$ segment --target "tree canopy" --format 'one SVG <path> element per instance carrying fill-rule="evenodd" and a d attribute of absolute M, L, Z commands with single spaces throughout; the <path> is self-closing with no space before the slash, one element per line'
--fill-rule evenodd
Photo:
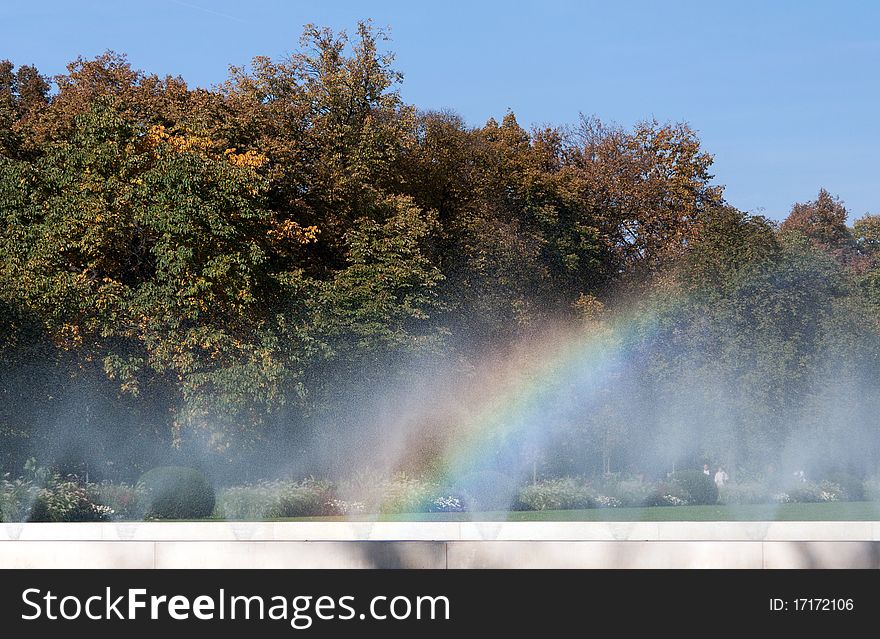
<path fill-rule="evenodd" d="M 268 425 L 281 416 L 292 433 L 319 413 L 347 383 L 372 384 L 412 356 L 465 357 L 521 339 L 554 322 L 579 322 L 587 308 L 613 308 L 619 298 L 642 297 L 661 328 L 643 336 L 640 353 L 651 365 L 640 391 L 687 403 L 667 382 L 702 375 L 714 379 L 712 404 L 737 422 L 723 437 L 707 433 L 702 447 L 733 458 L 759 454 L 735 442 L 765 442 L 817 393 L 811 374 L 827 352 L 851 353 L 847 367 L 869 367 L 877 347 L 879 223 L 868 215 L 849 228 L 844 204 L 822 189 L 815 201 L 795 205 L 782 226 L 732 208 L 711 175 L 712 158 L 687 124 L 645 121 L 628 130 L 584 117 L 574 126 L 524 129 L 511 112 L 474 127 L 452 112 L 423 111 L 405 103 L 384 34 L 363 22 L 353 35 L 307 26 L 298 52 L 281 61 L 258 56 L 215 89 L 191 88 L 181 77 L 158 77 L 135 69 L 117 52 L 75 61 L 51 81 L 32 67 L 0 62 L 0 356 L 0 431 L 7 465 L 58 435 L 46 431 L 70 405 L 72 395 L 82 398 L 79 427 L 113 433 L 111 441 L 158 441 L 166 445 L 201 436 L 222 453 L 278 434 Z M 653 427 L 639 421 L 641 437 Z"/>

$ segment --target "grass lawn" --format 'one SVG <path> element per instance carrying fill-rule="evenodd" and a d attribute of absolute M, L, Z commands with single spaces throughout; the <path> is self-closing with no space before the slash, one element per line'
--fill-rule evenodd
<path fill-rule="evenodd" d="M 465 513 L 416 513 L 374 516 L 332 517 L 315 517 L 277 520 L 282 521 L 494 521 L 763 521 L 851 521 L 880 520 L 880 502 L 830 502 L 759 505 L 655 507 L 544 511 Z"/>

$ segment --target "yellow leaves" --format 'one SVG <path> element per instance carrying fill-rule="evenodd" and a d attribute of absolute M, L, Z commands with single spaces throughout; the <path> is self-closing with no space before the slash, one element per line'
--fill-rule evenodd
<path fill-rule="evenodd" d="M 213 141 L 208 137 L 185 134 L 180 135 L 169 133 L 164 125 L 153 125 L 148 131 L 145 138 L 147 146 L 154 154 L 162 145 L 176 153 L 184 153 L 188 152 L 197 153 L 204 155 L 208 155 L 210 150 L 214 145 Z"/>
<path fill-rule="evenodd" d="M 115 297 L 104 294 L 99 294 L 95 299 L 95 305 L 96 309 L 102 311 L 107 309 L 115 302 Z"/>
<path fill-rule="evenodd" d="M 200 312 L 203 313 L 208 313 L 211 307 L 206 299 L 202 297 L 198 298 L 189 300 L 189 304 Z"/>
<path fill-rule="evenodd" d="M 63 323 L 57 336 L 56 342 L 59 347 L 64 350 L 73 350 L 81 347 L 83 343 L 83 337 L 78 326 L 70 323 Z"/>
<path fill-rule="evenodd" d="M 178 153 L 195 152 L 206 154 L 212 146 L 212 142 L 209 138 L 196 136 L 188 136 L 172 136 L 168 139 L 168 143 L 171 148 Z"/>
<path fill-rule="evenodd" d="M 303 233 L 302 239 L 302 243 L 308 243 L 317 242 L 317 237 L 319 233 L 318 226 L 311 225 L 302 229 Z"/>
<path fill-rule="evenodd" d="M 236 148 L 232 148 L 224 150 L 224 155 L 230 164 L 237 167 L 242 168 L 258 169 L 262 167 L 268 162 L 268 158 L 263 154 L 250 150 L 243 153 L 236 153 Z"/>
<path fill-rule="evenodd" d="M 153 125 L 148 131 L 145 138 L 147 145 L 151 148 L 157 148 L 163 141 L 169 137 L 169 135 L 166 131 L 166 128 L 162 125 Z"/>
<path fill-rule="evenodd" d="M 274 239 L 284 241 L 294 241 L 304 245 L 316 242 L 320 231 L 318 227 L 313 225 L 303 227 L 296 222 L 291 220 L 284 220 L 268 231 L 268 235 Z"/>
<path fill-rule="evenodd" d="M 211 151 L 217 146 L 211 138 L 183 133 L 170 133 L 163 124 L 150 127 L 145 137 L 145 145 L 149 152 L 154 156 L 158 155 L 160 149 L 166 149 L 176 154 L 189 153 L 194 153 L 215 159 L 220 159 L 217 153 Z M 252 150 L 240 152 L 234 147 L 225 150 L 222 155 L 230 165 L 239 168 L 255 170 L 262 168 L 270 161 L 265 154 Z"/>

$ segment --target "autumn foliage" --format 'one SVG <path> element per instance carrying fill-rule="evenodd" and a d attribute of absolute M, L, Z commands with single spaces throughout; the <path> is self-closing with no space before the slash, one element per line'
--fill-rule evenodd
<path fill-rule="evenodd" d="M 870 277 L 879 239 L 873 217 L 847 228 L 844 206 L 823 190 L 816 201 L 797 205 L 778 231 L 767 220 L 729 208 L 711 173 L 712 159 L 689 126 L 645 121 L 628 130 L 583 117 L 575 126 L 526 130 L 512 113 L 473 127 L 451 112 L 424 112 L 402 101 L 392 55 L 384 52 L 384 34 L 363 23 L 353 36 L 308 26 L 299 51 L 281 61 L 258 57 L 215 89 L 191 88 L 179 77 L 162 78 L 133 69 L 124 56 L 113 53 L 69 64 L 67 73 L 50 80 L 31 67 L 0 63 L 0 312 L 3 406 L 0 410 L 0 435 L 22 450 L 41 437 L 58 437 L 41 430 L 60 399 L 59 385 L 101 399 L 101 410 L 132 426 L 111 436 L 123 441 L 135 433 L 170 445 L 200 431 L 218 451 L 265 437 L 267 418 L 279 414 L 296 423 L 319 411 L 343 382 L 381 374 L 379 363 L 414 353 L 449 353 L 466 342 L 469 353 L 538 331 L 548 322 L 574 320 L 592 303 L 612 304 L 616 294 L 665 287 L 695 295 L 745 295 L 741 275 L 785 254 L 794 236 L 806 238 L 802 251 L 819 250 L 863 291 L 877 290 Z M 80 420 L 95 420 L 86 405 L 74 402 Z"/>

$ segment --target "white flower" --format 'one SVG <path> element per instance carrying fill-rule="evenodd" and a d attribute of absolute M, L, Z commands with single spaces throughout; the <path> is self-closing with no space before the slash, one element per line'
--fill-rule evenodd
<path fill-rule="evenodd" d="M 669 505 L 674 506 L 681 506 L 686 505 L 687 502 L 685 500 L 673 495 L 668 494 L 664 495 L 662 499 Z"/>
<path fill-rule="evenodd" d="M 453 496 L 443 496 L 434 499 L 432 502 L 432 510 L 439 512 L 464 512 L 464 507 L 460 500 Z"/>
<path fill-rule="evenodd" d="M 101 505 L 91 504 L 92 511 L 101 518 L 107 518 L 112 517 L 115 513 L 114 509 L 105 505 Z"/>
<path fill-rule="evenodd" d="M 326 503 L 330 510 L 337 512 L 343 515 L 347 515 L 361 513 L 365 510 L 365 504 L 362 502 L 354 501 L 350 502 L 338 499 L 332 499 Z"/>

